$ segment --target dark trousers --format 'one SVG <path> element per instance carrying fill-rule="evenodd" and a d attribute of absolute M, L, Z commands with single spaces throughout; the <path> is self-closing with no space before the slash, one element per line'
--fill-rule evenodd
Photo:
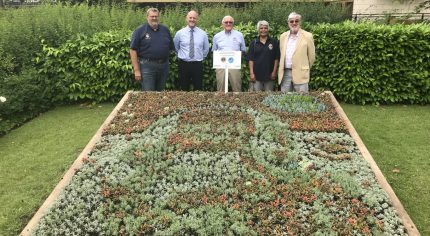
<path fill-rule="evenodd" d="M 192 83 L 194 91 L 195 90 L 200 90 L 200 92 L 203 88 L 203 64 L 201 61 L 189 62 L 184 61 L 179 59 L 178 63 L 179 75 L 179 86 L 180 90 L 186 91 L 190 91 L 190 86 Z"/>

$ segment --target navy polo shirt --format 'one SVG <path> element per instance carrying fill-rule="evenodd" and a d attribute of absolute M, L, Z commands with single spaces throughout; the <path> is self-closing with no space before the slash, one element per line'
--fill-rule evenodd
<path fill-rule="evenodd" d="M 264 81 L 271 80 L 271 74 L 273 70 L 275 60 L 279 60 L 280 54 L 279 44 L 277 40 L 272 38 L 268 37 L 265 44 L 260 42 L 259 38 L 254 39 L 251 43 L 249 49 L 248 56 L 248 60 L 252 61 L 254 62 L 254 66 L 253 70 L 257 80 L 260 81 Z"/>
<path fill-rule="evenodd" d="M 152 29 L 148 23 L 145 23 L 135 30 L 132 35 L 131 41 L 130 48 L 137 51 L 137 54 L 139 58 L 158 60 L 161 59 L 168 59 L 170 51 L 174 49 L 173 41 L 169 30 L 166 26 L 159 24 L 157 30 Z"/>

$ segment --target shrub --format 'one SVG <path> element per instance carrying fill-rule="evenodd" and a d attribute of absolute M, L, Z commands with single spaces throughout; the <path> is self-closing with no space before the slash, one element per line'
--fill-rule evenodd
<path fill-rule="evenodd" d="M 357 23 L 348 22 L 341 24 L 306 25 L 307 29 L 314 33 L 317 55 L 317 59 L 313 68 L 310 85 L 314 89 L 331 90 L 341 101 L 359 104 L 372 103 L 419 103 L 424 104 L 430 102 L 430 81 L 429 77 L 430 59 L 430 44 L 427 40 L 430 36 L 430 29 L 428 25 L 388 26 L 369 23 Z M 97 101 L 116 99 L 128 89 L 139 88 L 132 83 L 133 77 L 128 52 L 130 33 L 122 31 L 98 34 L 93 37 L 82 37 L 75 41 L 71 41 L 58 49 L 46 47 L 42 56 L 42 71 L 57 74 L 52 76 L 62 78 L 67 78 L 67 85 L 72 93 L 68 96 L 74 100 L 79 99 L 90 99 Z M 214 91 L 216 87 L 215 74 L 212 68 L 212 54 L 210 53 L 204 63 L 204 91 Z M 246 24 L 239 23 L 235 28 L 243 33 L 247 45 L 257 35 L 254 25 L 250 22 Z M 173 53 L 170 59 L 170 75 L 166 88 L 174 91 L 178 75 L 176 57 Z M 246 60 L 242 62 L 243 87 L 247 89 L 249 79 Z M 99 87 L 103 80 L 121 84 L 121 86 L 110 86 L 101 91 Z M 220 31 L 221 27 L 212 27 L 206 30 L 211 42 L 213 35 Z M 276 37 L 282 32 L 283 28 L 274 28 L 270 33 Z M 104 65 L 122 65 L 116 67 L 102 66 Z M 90 53 L 81 53 L 87 50 L 94 50 Z M 112 56 L 105 56 L 107 51 Z M 171 28 L 172 35 L 176 29 Z M 81 88 L 85 85 L 89 88 Z"/>
<path fill-rule="evenodd" d="M 323 24 L 310 27 L 314 35 L 317 53 L 317 59 L 312 71 L 311 86 L 317 88 L 331 90 L 339 99 L 345 102 L 358 104 L 373 103 L 417 103 L 424 104 L 430 102 L 430 40 L 430 26 L 425 24 L 407 25 L 378 25 L 368 22 L 359 24 L 350 22 L 339 24 Z"/>
<path fill-rule="evenodd" d="M 42 65 L 41 73 L 67 88 L 67 98 L 72 101 L 83 100 L 88 100 L 97 102 L 117 100 L 124 95 L 124 91 L 135 88 L 139 88 L 132 78 L 133 76 L 127 45 L 129 44 L 129 39 L 125 36 L 130 34 L 130 32 L 118 32 L 114 33 L 106 32 L 102 32 L 89 37 L 81 35 L 75 40 L 69 41 L 58 48 L 44 47 L 44 55 L 40 57 L 36 58 L 36 62 Z"/>
<path fill-rule="evenodd" d="M 65 94 L 60 92 L 56 92 L 54 88 L 49 84 L 49 80 L 44 80 L 44 78 L 38 75 L 34 69 L 27 69 L 19 76 L 14 76 L 7 78 L 1 79 L 0 84 L 0 96 L 6 98 L 6 101 L 0 103 L 0 136 L 5 134 L 11 129 L 22 124 L 26 121 L 36 116 L 52 107 L 54 103 L 56 94 Z"/>
<path fill-rule="evenodd" d="M 78 33 L 87 35 L 91 35 L 97 32 L 115 29 L 129 29 L 138 26 L 142 21 L 144 13 L 127 8 L 113 8 L 101 6 L 90 7 L 82 5 L 68 6 L 70 5 L 42 5 L 34 7 L 3 10 L 0 19 L 0 61 L 4 60 L 3 57 L 13 59 L 14 68 L 14 73 L 18 74 L 21 69 L 26 66 L 33 66 L 32 60 L 42 49 L 41 39 L 47 45 L 58 47 L 66 41 L 75 37 Z"/>
<path fill-rule="evenodd" d="M 129 55 L 129 50 L 131 31 L 111 31 L 98 33 L 90 37 L 81 35 L 76 40 L 71 40 L 57 48 L 44 46 L 42 54 L 36 58 L 37 64 L 40 69 L 39 72 L 65 86 L 68 92 L 66 95 L 71 101 L 84 100 L 89 100 L 98 102 L 118 100 L 127 90 L 136 89 L 140 89 L 140 84 L 134 81 L 133 71 Z M 212 55 L 210 53 L 204 63 L 204 85 L 203 89 L 209 91 L 214 91 L 216 87 L 215 72 L 212 68 Z M 172 53 L 170 60 L 170 75 L 166 87 L 169 90 L 175 90 L 178 78 L 178 69 L 176 55 Z M 252 24 L 243 25 L 241 24 L 236 27 L 244 34 L 247 41 L 254 37 Z M 213 35 L 222 29 L 218 27 L 214 27 L 206 31 L 211 40 Z M 248 87 L 248 70 L 244 70 L 243 87 Z M 247 63 L 243 63 L 243 68 L 247 68 Z"/>

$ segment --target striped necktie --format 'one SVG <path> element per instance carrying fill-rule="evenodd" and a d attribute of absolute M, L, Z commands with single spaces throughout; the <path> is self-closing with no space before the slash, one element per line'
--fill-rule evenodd
<path fill-rule="evenodd" d="M 194 29 L 191 29 L 190 32 L 190 39 L 189 48 L 190 46 L 189 55 L 190 59 L 194 58 L 194 34 L 193 36 Z"/>

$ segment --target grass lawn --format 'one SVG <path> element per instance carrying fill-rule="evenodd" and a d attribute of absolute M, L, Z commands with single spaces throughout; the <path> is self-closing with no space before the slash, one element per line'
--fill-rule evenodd
<path fill-rule="evenodd" d="M 430 106 L 360 106 L 341 104 L 344 110 L 384 175 L 422 235 L 430 235 L 430 133 Z"/>
<path fill-rule="evenodd" d="M 91 108 L 83 107 L 77 105 L 58 108 L 44 114 L 7 135 L 0 138 L 0 235 L 17 235 L 49 194 L 65 172 L 97 130 L 113 108 L 115 104 L 105 104 Z M 430 106 L 382 106 L 378 107 L 368 106 L 359 106 L 342 104 L 342 106 L 384 174 L 420 231 L 422 235 L 430 235 L 430 177 L 428 169 L 430 168 L 430 119 Z"/>
<path fill-rule="evenodd" d="M 90 108 L 77 105 L 61 107 L 43 114 L 7 135 L 0 138 L 0 235 L 18 235 L 38 208 L 44 201 L 59 181 L 64 173 L 69 167 L 113 109 L 114 104 L 102 104 Z"/>

